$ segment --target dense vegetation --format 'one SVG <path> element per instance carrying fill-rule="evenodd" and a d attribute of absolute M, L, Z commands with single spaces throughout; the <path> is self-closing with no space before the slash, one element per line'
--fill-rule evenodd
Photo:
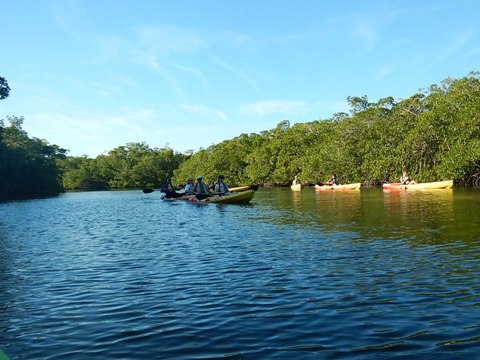
<path fill-rule="evenodd" d="M 337 113 L 330 119 L 297 124 L 291 127 L 288 121 L 281 122 L 275 129 L 258 134 L 242 135 L 200 151 L 184 162 L 175 173 L 175 178 L 182 182 L 189 175 L 202 174 L 212 178 L 219 173 L 224 173 L 231 183 L 254 183 L 278 185 L 288 184 L 296 174 L 305 183 L 314 183 L 324 181 L 335 171 L 341 183 L 360 182 L 372 184 L 399 179 L 403 167 L 419 182 L 447 179 L 455 179 L 471 184 L 480 182 L 480 82 L 478 73 L 472 73 L 466 77 L 458 80 L 448 79 L 404 100 L 396 101 L 389 96 L 371 104 L 366 96 L 348 98 L 351 109 L 350 114 Z"/>
<path fill-rule="evenodd" d="M 73 190 L 99 190 L 128 188 L 157 187 L 173 174 L 174 169 L 178 168 L 188 155 L 175 152 L 171 148 L 151 149 L 146 143 L 130 143 L 125 146 L 120 146 L 103 155 L 98 156 L 94 159 L 86 157 L 69 157 L 62 162 L 63 176 L 63 184 L 66 189 Z"/>
<path fill-rule="evenodd" d="M 396 101 L 389 96 L 371 104 L 366 96 L 348 98 L 350 113 L 336 113 L 329 119 L 291 125 L 288 120 L 282 121 L 273 129 L 256 134 L 244 134 L 193 153 L 181 154 L 169 148 L 151 149 L 146 143 L 132 143 L 115 148 L 105 155 L 100 155 L 95 158 L 65 156 L 66 151 L 39 139 L 30 139 L 21 128 L 23 118 L 9 117 L 10 127 L 0 120 L 0 195 L 37 192 L 48 193 L 68 189 L 90 190 L 98 189 L 157 187 L 172 175 L 176 184 L 184 183 L 188 177 L 202 175 L 209 181 L 222 172 L 230 185 L 253 183 L 257 184 L 288 185 L 295 174 L 305 184 L 324 181 L 335 171 L 341 183 L 356 182 L 371 184 L 398 179 L 404 167 L 418 182 L 452 179 L 466 183 L 480 185 L 480 73 L 472 73 L 461 79 L 447 79 L 406 99 Z M 8 97 L 8 85 L 4 89 Z"/>
<path fill-rule="evenodd" d="M 51 145 L 44 140 L 36 138 L 29 138 L 26 132 L 22 130 L 22 124 L 24 119 L 21 117 L 6 117 L 10 124 L 6 126 L 3 120 L 0 119 L 0 198 L 11 197 L 37 195 L 47 195 L 56 194 L 64 189 L 61 182 L 60 161 L 65 158 L 66 150 L 62 149 L 55 145 Z"/>
<path fill-rule="evenodd" d="M 2 77 L 0 77 L 0 100 L 2 100 L 8 97 L 9 96 L 10 88 L 6 79 Z"/>

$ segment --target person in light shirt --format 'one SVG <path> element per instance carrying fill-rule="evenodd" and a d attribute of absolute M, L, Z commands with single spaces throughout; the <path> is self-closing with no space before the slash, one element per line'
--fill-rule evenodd
<path fill-rule="evenodd" d="M 400 178 L 400 183 L 403 185 L 407 185 L 418 184 L 406 173 L 408 172 L 404 169 Z"/>

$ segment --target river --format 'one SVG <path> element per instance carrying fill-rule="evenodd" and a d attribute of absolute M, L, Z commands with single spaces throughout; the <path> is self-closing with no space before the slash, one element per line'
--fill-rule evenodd
<path fill-rule="evenodd" d="M 352 193 L 316 193 L 311 187 L 299 192 L 276 188 L 258 190 L 250 205 L 200 205 L 187 202 L 166 202 L 159 200 L 159 193 L 144 194 L 140 191 L 82 192 L 64 194 L 50 198 L 0 203 L 0 348 L 11 359 L 331 359 L 423 358 L 427 359 L 478 358 L 480 339 L 480 190 L 459 189 L 443 191 L 385 193 L 379 188 L 368 188 Z"/>

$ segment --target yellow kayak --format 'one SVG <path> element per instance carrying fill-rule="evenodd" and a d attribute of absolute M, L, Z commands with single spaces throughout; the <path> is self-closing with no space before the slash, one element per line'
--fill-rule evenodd
<path fill-rule="evenodd" d="M 333 191 L 331 190 L 338 191 L 342 191 L 359 190 L 361 186 L 361 183 L 351 183 L 353 184 L 333 185 L 315 185 L 315 190 L 318 191 Z"/>
<path fill-rule="evenodd" d="M 291 185 L 291 190 L 294 191 L 298 191 L 302 190 L 303 186 L 302 184 L 298 184 L 294 185 Z"/>
<path fill-rule="evenodd" d="M 250 202 L 254 195 L 254 190 L 250 189 L 245 191 L 237 192 L 219 196 L 211 196 L 203 201 L 211 203 L 234 204 L 246 204 Z"/>
<path fill-rule="evenodd" d="M 259 186 L 257 185 L 246 185 L 244 186 L 233 187 L 229 188 L 230 193 L 231 192 L 235 192 L 243 191 L 247 190 L 252 189 L 255 191 L 257 191 Z"/>
<path fill-rule="evenodd" d="M 446 189 L 452 189 L 454 180 L 446 180 L 448 181 L 429 182 L 425 183 L 411 184 L 403 185 L 399 183 L 391 183 L 383 184 L 383 189 L 388 190 L 423 190 Z"/>

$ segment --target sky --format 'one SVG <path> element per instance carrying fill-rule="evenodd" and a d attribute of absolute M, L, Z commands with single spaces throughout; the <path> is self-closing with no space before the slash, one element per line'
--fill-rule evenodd
<path fill-rule="evenodd" d="M 275 128 L 280 121 L 289 120 L 291 124 L 328 119 L 338 112 L 349 112 L 348 96 L 367 96 L 371 103 L 390 96 L 397 100 L 405 99 L 447 78 L 461 78 L 480 69 L 480 1 L 476 0 L 287 0 L 134 0 L 0 0 L 2 27 L 0 34 L 0 76 L 6 79 L 11 89 L 9 97 L 0 101 L 0 118 L 8 125 L 7 116 L 25 117 L 22 127 L 30 137 L 39 138 L 69 150 L 68 155 L 95 157 L 132 142 L 142 142 L 153 148 L 169 147 L 178 152 L 196 151 L 243 134 L 258 133 Z"/>

